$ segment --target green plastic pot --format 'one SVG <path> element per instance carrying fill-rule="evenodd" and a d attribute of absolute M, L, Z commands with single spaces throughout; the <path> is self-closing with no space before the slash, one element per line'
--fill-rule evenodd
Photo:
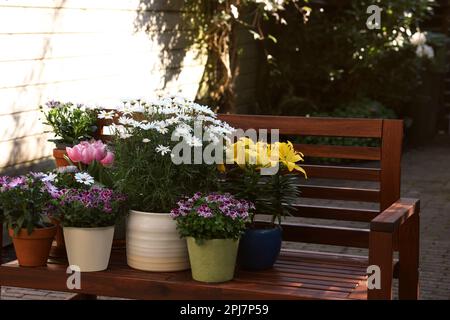
<path fill-rule="evenodd" d="M 229 239 L 217 239 L 196 241 L 193 237 L 187 237 L 187 243 L 192 274 L 193 279 L 201 282 L 214 283 L 225 282 L 233 279 L 235 269 L 237 253 L 239 244 L 239 240 Z"/>

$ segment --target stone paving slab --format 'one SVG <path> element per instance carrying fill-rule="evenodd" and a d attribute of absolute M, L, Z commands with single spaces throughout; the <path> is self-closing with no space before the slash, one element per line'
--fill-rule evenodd
<path fill-rule="evenodd" d="M 402 196 L 421 198 L 421 242 L 420 289 L 421 299 L 450 299 L 450 136 L 440 136 L 431 144 L 425 147 L 409 150 L 404 154 L 402 164 Z M 46 299 L 50 300 L 69 299 L 71 294 L 48 291 L 3 287 L 1 298 L 8 300 L 28 299 L 39 300 Z M 301 244 L 294 247 L 309 250 L 315 250 L 367 255 L 367 249 L 360 249 L 337 247 L 330 247 L 318 245 Z M 394 281 L 394 297 L 396 297 L 397 287 L 397 281 Z M 115 299 L 103 297 L 100 299 Z"/>

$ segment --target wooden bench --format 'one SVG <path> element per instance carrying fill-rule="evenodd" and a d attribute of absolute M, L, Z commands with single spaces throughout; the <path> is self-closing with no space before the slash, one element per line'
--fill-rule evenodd
<path fill-rule="evenodd" d="M 313 243 L 327 245 L 368 248 L 368 257 L 284 249 L 273 269 L 256 272 L 251 272 L 237 269 L 235 280 L 221 284 L 206 284 L 193 281 L 189 271 L 166 273 L 143 272 L 127 267 L 124 249 L 113 250 L 109 269 L 102 272 L 81 274 L 81 289 L 69 290 L 67 285 L 66 262 L 50 261 L 47 267 L 35 268 L 20 268 L 15 260 L 0 267 L 0 285 L 71 292 L 85 294 L 92 298 L 98 295 L 142 299 L 392 299 L 392 278 L 399 277 L 399 299 L 417 299 L 419 291 L 418 285 L 419 245 L 419 201 L 415 199 L 400 199 L 400 175 L 403 123 L 398 120 L 348 119 L 236 115 L 220 115 L 235 128 L 278 129 L 282 135 L 299 136 L 349 137 L 379 139 L 380 147 L 320 145 L 295 145 L 309 158 L 318 157 L 378 161 L 379 167 L 336 165 L 304 165 L 310 178 L 352 181 L 367 181 L 376 184 L 376 188 L 324 186 L 306 184 L 301 187 L 303 198 L 319 199 L 324 202 L 331 200 L 348 201 L 349 206 L 302 204 L 296 205 L 295 216 L 309 218 L 367 223 L 369 227 L 364 229 L 326 225 L 291 223 L 283 223 L 283 236 L 285 241 Z M 379 266 L 381 271 L 381 289 L 367 289 L 367 268 L 370 264 Z M 378 203 L 377 209 L 358 208 L 352 205 L 361 203 Z M 398 261 L 393 259 L 395 251 L 399 252 Z M 101 126 L 109 124 L 103 120 Z"/>

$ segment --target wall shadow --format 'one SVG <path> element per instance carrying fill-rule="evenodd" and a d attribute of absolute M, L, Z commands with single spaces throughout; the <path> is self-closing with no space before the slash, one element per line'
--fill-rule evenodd
<path fill-rule="evenodd" d="M 187 6 L 183 0 L 169 0 L 165 1 L 157 0 L 140 0 L 139 7 L 137 11 L 134 26 L 135 32 L 145 32 L 151 40 L 158 44 L 160 51 L 158 54 L 164 75 L 163 90 L 168 83 L 176 78 L 181 73 L 181 66 L 188 50 L 194 43 L 194 36 L 192 30 L 189 26 L 187 11 Z"/>

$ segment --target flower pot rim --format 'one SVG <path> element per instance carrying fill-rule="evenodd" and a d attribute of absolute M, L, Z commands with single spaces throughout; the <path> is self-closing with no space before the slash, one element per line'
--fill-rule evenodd
<path fill-rule="evenodd" d="M 8 234 L 13 238 L 29 238 L 31 239 L 37 236 L 37 233 L 44 233 L 54 231 L 55 235 L 57 226 L 55 224 L 51 224 L 53 225 L 47 227 L 41 228 L 35 227 L 31 233 L 32 234 L 28 234 L 28 232 L 27 228 L 21 228 L 18 234 L 16 236 L 14 233 L 14 229 L 10 228 L 8 228 Z M 54 237 L 54 235 L 52 236 L 48 236 L 50 237 Z M 21 234 L 25 234 L 23 235 L 21 237 Z"/>
<path fill-rule="evenodd" d="M 164 216 L 169 216 L 170 218 L 170 214 L 169 212 L 165 213 L 160 213 L 150 212 L 135 210 L 130 210 L 130 213 L 133 213 L 145 215 L 149 215 Z"/>
<path fill-rule="evenodd" d="M 41 228 L 37 227 L 36 226 L 33 230 L 33 232 L 36 230 L 46 230 L 54 228 L 56 228 L 56 225 L 55 224 L 51 224 L 51 226 Z M 21 228 L 20 231 L 27 231 L 27 228 Z M 7 228 L 9 229 L 8 230 L 13 231 L 15 230 L 11 228 Z"/>
<path fill-rule="evenodd" d="M 200 239 L 198 240 L 205 241 L 239 241 L 240 239 L 241 238 L 236 239 L 232 238 L 215 238 L 213 239 Z M 184 237 L 187 239 L 192 239 L 196 241 L 197 240 L 196 238 L 191 236 Z"/>
<path fill-rule="evenodd" d="M 65 229 L 69 229 L 86 230 L 98 230 L 96 231 L 104 230 L 108 230 L 115 227 L 115 225 L 111 225 L 113 226 L 101 227 L 64 227 L 63 225 L 63 230 Z"/>
<path fill-rule="evenodd" d="M 246 233 L 247 231 L 250 232 L 267 233 L 269 233 L 277 231 L 282 231 L 282 227 L 280 225 L 276 225 L 270 228 L 266 228 L 250 227 L 246 229 Z"/>

